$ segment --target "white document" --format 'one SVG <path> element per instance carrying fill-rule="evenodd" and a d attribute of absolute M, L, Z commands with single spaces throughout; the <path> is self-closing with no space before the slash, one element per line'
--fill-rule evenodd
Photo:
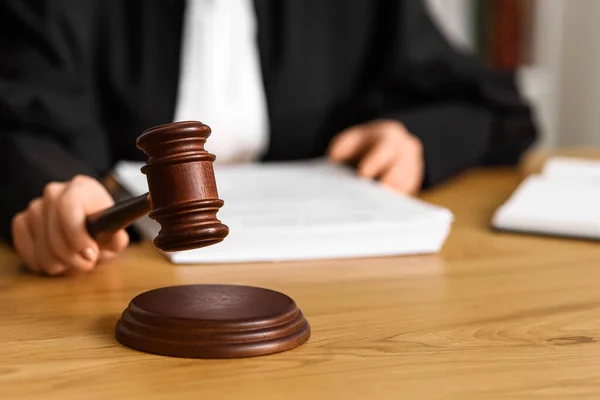
<path fill-rule="evenodd" d="M 548 160 L 540 174 L 531 175 L 524 180 L 507 201 L 496 212 L 493 218 L 492 224 L 495 228 L 503 230 L 557 236 L 562 236 L 592 239 L 600 239 L 600 162 L 575 158 L 557 157 Z"/>
<path fill-rule="evenodd" d="M 320 160 L 266 164 L 214 165 L 219 198 L 225 202 L 217 216 L 231 231 L 223 242 L 209 247 L 179 252 L 165 253 L 173 263 L 206 263 L 274 261 L 383 256 L 430 253 L 440 251 L 451 228 L 453 217 L 449 210 L 392 192 L 376 183 L 359 178 L 349 169 Z M 143 164 L 123 162 L 117 165 L 115 173 L 123 188 L 135 197 L 148 191 L 145 175 L 141 174 L 140 169 Z M 161 227 L 157 222 L 146 216 L 136 224 L 138 228 L 147 238 L 154 238 Z"/>

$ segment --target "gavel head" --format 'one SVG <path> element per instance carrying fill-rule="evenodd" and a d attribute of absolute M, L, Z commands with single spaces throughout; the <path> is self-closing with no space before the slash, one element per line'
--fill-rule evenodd
<path fill-rule="evenodd" d="M 137 141 L 137 146 L 148 155 L 148 162 L 140 169 L 147 177 L 151 207 L 149 217 L 161 224 L 161 229 L 154 241 L 155 246 L 164 251 L 178 251 L 209 246 L 220 242 L 229 234 L 229 229 L 217 219 L 217 213 L 224 203 L 218 196 L 213 167 L 215 156 L 205 150 L 204 145 L 211 132 L 208 126 L 200 122 L 186 121 L 157 126 L 142 132 Z"/>

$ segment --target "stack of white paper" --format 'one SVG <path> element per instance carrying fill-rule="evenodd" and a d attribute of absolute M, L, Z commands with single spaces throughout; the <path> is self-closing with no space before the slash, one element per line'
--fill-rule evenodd
<path fill-rule="evenodd" d="M 493 218 L 492 225 L 498 229 L 510 231 L 594 239 L 600 239 L 600 162 L 596 161 L 563 157 L 556 157 L 550 159 L 545 165 L 541 173 L 529 176 L 522 182 L 505 204 L 498 209 Z"/>
<path fill-rule="evenodd" d="M 376 183 L 358 178 L 351 170 L 320 160 L 287 163 L 230 165 L 215 165 L 215 173 L 219 196 L 225 203 L 217 217 L 230 228 L 230 233 L 223 242 L 209 247 L 166 254 L 175 263 L 200 263 L 274 261 L 377 256 L 428 253 L 440 251 L 449 232 L 453 217 L 449 211 L 393 192 Z M 142 164 L 125 162 L 118 165 L 115 172 L 123 188 L 135 197 L 148 191 L 146 177 L 140 171 Z M 160 229 L 157 222 L 146 217 L 137 223 L 138 229 L 149 238 L 154 238 Z"/>

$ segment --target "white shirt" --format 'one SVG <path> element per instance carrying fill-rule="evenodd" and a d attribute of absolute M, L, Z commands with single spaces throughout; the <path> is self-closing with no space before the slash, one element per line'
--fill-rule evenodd
<path fill-rule="evenodd" d="M 268 117 L 256 35 L 256 19 L 252 0 L 188 0 L 184 20 L 181 54 L 181 64 L 179 84 L 174 121 L 194 120 L 202 122 L 211 127 L 212 132 L 204 148 L 217 156 L 215 163 L 235 163 L 256 161 L 264 152 L 268 144 Z"/>

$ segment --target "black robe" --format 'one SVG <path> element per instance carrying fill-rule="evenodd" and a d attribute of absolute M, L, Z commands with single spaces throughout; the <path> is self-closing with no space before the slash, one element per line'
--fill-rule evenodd
<path fill-rule="evenodd" d="M 489 71 L 472 58 L 453 49 L 434 24 L 423 1 L 414 0 L 255 0 L 261 65 L 271 127 L 268 151 L 263 161 L 288 160 L 323 156 L 331 138 L 344 128 L 376 118 L 394 118 L 405 124 L 424 144 L 425 188 L 435 185 L 471 166 L 515 163 L 538 136 L 532 110 L 520 94 L 512 74 Z M 172 121 L 177 93 L 182 27 L 185 4 L 184 0 L 2 0 L 0 6 L 0 237 L 9 241 L 11 216 L 27 207 L 29 200 L 41 195 L 46 182 L 67 180 L 80 173 L 101 178 L 119 159 L 145 160 L 145 155 L 134 146 L 137 136 L 146 128 Z"/>

